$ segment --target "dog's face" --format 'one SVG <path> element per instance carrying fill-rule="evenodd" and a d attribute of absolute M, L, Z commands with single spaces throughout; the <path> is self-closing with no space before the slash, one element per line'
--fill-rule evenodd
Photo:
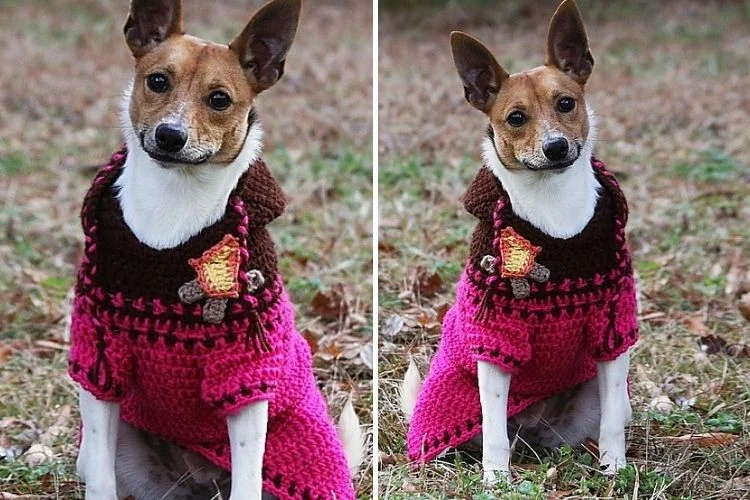
<path fill-rule="evenodd" d="M 526 169 L 536 171 L 563 171 L 573 164 L 580 154 L 589 132 L 589 122 L 584 96 L 584 85 L 591 73 L 593 61 L 588 45 L 588 39 L 578 10 L 573 0 L 565 0 L 558 8 L 550 23 L 547 42 L 547 56 L 545 65 L 521 73 L 510 75 L 500 66 L 487 48 L 474 38 L 459 32 L 452 33 L 451 42 L 455 65 L 464 84 L 466 98 L 472 105 L 486 114 L 490 122 L 490 134 L 501 162 L 509 170 Z"/>
<path fill-rule="evenodd" d="M 234 160 L 242 148 L 254 118 L 252 107 L 254 99 L 259 93 L 275 84 L 283 75 L 285 59 L 295 35 L 300 13 L 300 0 L 274 0 L 264 6 L 228 46 L 206 41 L 184 34 L 181 0 L 133 0 L 129 17 L 124 28 L 127 43 L 136 60 L 134 81 L 128 110 L 134 133 L 147 153 L 162 166 L 194 165 L 203 163 L 226 164 Z"/>

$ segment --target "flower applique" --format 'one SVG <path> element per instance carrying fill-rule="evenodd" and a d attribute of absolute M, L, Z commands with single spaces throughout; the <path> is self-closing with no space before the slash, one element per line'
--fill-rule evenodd
<path fill-rule="evenodd" d="M 178 296 L 183 303 L 190 304 L 205 300 L 202 312 L 204 320 L 209 323 L 218 324 L 224 320 L 228 298 L 238 298 L 240 294 L 239 274 L 240 264 L 240 244 L 236 237 L 227 234 L 218 243 L 207 250 L 198 258 L 187 260 L 191 267 L 195 270 L 197 277 L 181 286 L 178 291 Z M 251 293 L 263 285 L 265 280 L 261 272 L 257 270 L 250 270 L 248 274 L 248 288 Z"/>
<path fill-rule="evenodd" d="M 529 279 L 541 283 L 548 282 L 550 275 L 549 269 L 536 261 L 537 255 L 541 252 L 542 248 L 534 245 L 529 241 L 520 235 L 512 227 L 507 227 L 501 231 L 500 242 L 500 275 L 504 278 L 509 278 L 514 297 L 519 299 L 528 297 L 530 293 L 530 286 Z M 489 273 L 494 273 L 497 259 L 490 255 L 485 255 L 481 262 L 481 267 Z"/>

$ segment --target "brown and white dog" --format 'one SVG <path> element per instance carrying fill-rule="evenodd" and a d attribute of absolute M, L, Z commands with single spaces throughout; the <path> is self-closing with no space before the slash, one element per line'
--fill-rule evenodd
<path fill-rule="evenodd" d="M 116 184 L 124 220 L 139 241 L 155 249 L 169 249 L 178 246 L 223 217 L 230 194 L 243 174 L 260 155 L 262 132 L 253 107 L 256 96 L 279 81 L 283 74 L 285 60 L 296 33 L 302 0 L 274 0 L 263 6 L 229 45 L 210 42 L 184 34 L 181 0 L 133 0 L 124 30 L 127 44 L 135 59 L 135 76 L 125 93 L 121 118 L 128 149 L 126 164 Z M 214 497 L 219 489 L 225 496 L 231 479 L 231 500 L 263 499 L 261 473 L 268 415 L 268 401 L 252 403 L 227 419 L 232 455 L 231 477 L 201 457 L 132 428 L 119 420 L 119 404 L 100 401 L 81 389 L 80 407 L 84 430 L 77 465 L 79 474 L 86 482 L 86 500 L 114 500 L 130 495 L 137 499 Z M 359 422 L 348 404 L 338 429 L 350 457 L 361 453 Z M 164 479 L 175 475 L 184 477 L 178 484 Z M 173 464 L 175 470 L 159 471 L 166 464 Z"/>
<path fill-rule="evenodd" d="M 553 15 L 548 30 L 545 65 L 510 75 L 483 44 L 463 32 L 452 32 L 451 43 L 455 65 L 463 83 L 467 102 L 488 116 L 491 130 L 482 145 L 483 160 L 507 190 L 514 213 L 551 237 L 565 239 L 580 234 L 594 214 L 601 187 L 592 169 L 591 160 L 595 139 L 595 117 L 585 98 L 584 86 L 592 72 L 594 62 L 580 13 L 573 0 L 564 0 Z M 511 377 L 494 364 L 478 361 L 478 377 L 483 427 L 481 442 L 485 483 L 492 483 L 509 472 L 510 453 L 509 428 L 539 445 L 551 448 L 567 443 L 576 446 L 589 437 L 598 437 L 602 465 L 606 473 L 614 473 L 625 465 L 625 427 L 632 417 L 627 386 L 630 354 L 625 353 L 613 361 L 597 363 L 597 378 L 534 405 L 511 419 L 507 418 L 508 398 Z M 409 418 L 416 403 L 421 383 L 416 365 L 412 361 L 402 386 L 402 409 Z"/>

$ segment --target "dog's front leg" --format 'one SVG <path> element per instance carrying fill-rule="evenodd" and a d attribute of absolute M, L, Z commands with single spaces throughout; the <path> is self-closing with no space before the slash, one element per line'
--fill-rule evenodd
<path fill-rule="evenodd" d="M 248 405 L 235 414 L 227 418 L 232 463 L 230 500 L 262 500 L 262 469 L 267 430 L 268 416 L 268 401 L 259 401 Z"/>
<path fill-rule="evenodd" d="M 483 431 L 482 438 L 483 456 L 482 461 L 485 484 L 491 485 L 497 482 L 500 475 L 509 475 L 510 447 L 507 426 L 507 414 L 509 389 L 511 376 L 496 365 L 482 361 L 478 361 L 478 378 L 483 424 Z"/>
<path fill-rule="evenodd" d="M 629 353 L 625 353 L 612 361 L 597 363 L 597 372 L 599 387 L 601 414 L 599 442 L 600 462 L 604 473 L 609 475 L 614 474 L 626 464 L 625 453 L 625 427 L 629 422 L 631 414 L 630 402 L 627 392 L 627 379 L 629 367 Z"/>
<path fill-rule="evenodd" d="M 83 431 L 82 439 L 77 462 L 77 469 L 79 477 L 86 482 L 85 500 L 117 500 L 116 486 L 115 463 L 120 407 L 118 403 L 97 400 L 94 396 L 81 388 L 79 395 L 79 400 Z"/>

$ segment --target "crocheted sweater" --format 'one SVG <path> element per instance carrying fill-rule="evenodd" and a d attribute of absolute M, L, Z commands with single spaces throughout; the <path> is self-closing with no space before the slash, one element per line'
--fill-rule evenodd
<path fill-rule="evenodd" d="M 482 419 L 477 376 L 477 360 L 487 361 L 512 374 L 507 415 L 512 417 L 536 402 L 596 377 L 596 362 L 615 359 L 637 342 L 638 334 L 634 279 L 630 255 L 625 242 L 625 227 L 628 211 L 625 199 L 615 179 L 598 160 L 592 160 L 593 171 L 603 188 L 592 219 L 581 233 L 567 240 L 550 237 L 513 213 L 509 198 L 497 179 L 488 168 L 482 168 L 464 197 L 465 208 L 480 220 L 472 237 L 470 256 L 457 287 L 456 301 L 444 318 L 441 341 L 418 399 L 408 433 L 408 452 L 411 460 L 428 461 L 448 448 L 463 444 L 481 433 Z"/>
<path fill-rule="evenodd" d="M 157 251 L 139 242 L 124 221 L 113 186 L 125 163 L 126 151 L 120 151 L 97 175 L 83 203 L 82 220 L 85 237 L 85 250 L 78 277 L 72 319 L 72 343 L 69 365 L 69 376 L 100 400 L 121 402 L 121 418 L 132 425 L 202 455 L 221 468 L 230 470 L 230 453 L 226 417 L 254 401 L 269 400 L 269 417 L 263 471 L 264 490 L 284 499 L 354 499 L 354 490 L 344 453 L 313 375 L 310 348 L 294 326 L 294 311 L 277 270 L 274 245 L 265 226 L 284 211 L 284 195 L 262 160 L 250 166 L 230 196 L 224 218 L 175 248 Z"/>

